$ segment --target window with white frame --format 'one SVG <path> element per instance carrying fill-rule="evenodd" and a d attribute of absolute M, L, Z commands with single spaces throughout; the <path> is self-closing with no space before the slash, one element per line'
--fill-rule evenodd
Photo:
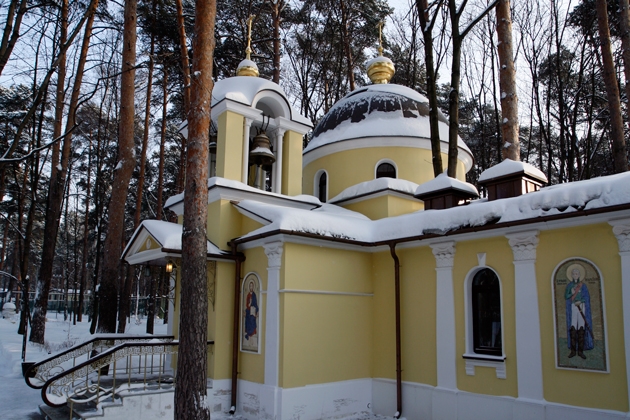
<path fill-rule="evenodd" d="M 494 271 L 488 268 L 484 268 L 476 273 L 472 279 L 471 286 L 471 309 L 473 344 L 474 353 L 498 356 L 502 356 L 501 313 L 501 307 L 500 286 L 498 277 Z"/>
<path fill-rule="evenodd" d="M 502 309 L 501 298 L 501 286 L 499 277 L 493 269 L 483 266 L 470 272 L 466 281 L 466 352 L 463 356 L 466 360 L 466 373 L 473 376 L 475 366 L 495 367 L 498 378 L 505 379 L 505 359 L 503 347 Z"/>
<path fill-rule="evenodd" d="M 323 203 L 327 201 L 328 185 L 328 177 L 326 171 L 323 170 L 318 172 L 315 178 L 315 196 Z"/>
<path fill-rule="evenodd" d="M 396 178 L 397 176 L 395 167 L 392 163 L 388 162 L 383 162 L 379 164 L 378 165 L 376 169 L 376 178 Z"/>

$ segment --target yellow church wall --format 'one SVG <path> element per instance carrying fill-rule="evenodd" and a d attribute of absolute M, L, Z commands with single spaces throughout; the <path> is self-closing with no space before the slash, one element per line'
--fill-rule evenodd
<path fill-rule="evenodd" d="M 547 401 L 595 408 L 616 410 L 624 412 L 629 411 L 625 358 L 622 307 L 621 273 L 617 242 L 608 223 L 566 229 L 540 232 L 537 250 L 536 270 L 541 324 L 541 336 L 544 397 Z M 566 259 L 575 257 L 586 258 L 598 267 L 602 276 L 602 286 L 605 302 L 606 337 L 608 344 L 609 373 L 590 372 L 577 370 L 557 369 L 555 363 L 555 352 L 554 319 L 552 291 L 552 276 L 557 265 Z"/>
<path fill-rule="evenodd" d="M 153 236 L 149 235 L 149 236 L 139 248 L 136 252 L 137 253 L 138 253 L 149 250 L 156 249 L 161 249 L 161 247 L 158 242 Z"/>
<path fill-rule="evenodd" d="M 265 328 L 265 322 L 267 311 L 267 303 L 266 294 L 261 294 L 259 301 L 260 308 L 262 316 L 259 319 L 261 332 L 259 345 L 261 350 L 260 354 L 239 351 L 239 379 L 243 379 L 249 381 L 264 384 L 264 362 L 266 331 Z M 268 261 L 263 248 L 258 248 L 250 249 L 245 252 L 245 260 L 242 267 L 242 280 L 252 271 L 257 274 L 261 282 L 261 290 L 267 291 L 267 271 Z"/>
<path fill-rule="evenodd" d="M 402 381 L 407 381 L 437 386 L 436 319 L 436 281 L 435 260 L 432 251 L 429 247 L 396 250 L 400 263 L 401 311 L 402 351 L 401 355 L 403 372 Z M 393 260 L 390 255 L 389 275 L 393 284 L 394 272 Z"/>
<path fill-rule="evenodd" d="M 216 263 L 208 262 L 208 320 L 207 341 L 215 341 L 214 345 L 208 346 L 208 378 L 223 379 L 231 378 L 231 358 L 232 318 L 233 288 L 229 290 L 229 284 L 233 285 L 234 273 L 234 263 L 217 262 L 214 272 L 211 266 Z M 178 340 L 181 309 L 181 268 L 177 272 L 174 296 L 175 300 L 173 319 L 173 334 Z M 173 356 L 171 363 L 173 367 L 177 368 L 177 357 Z M 214 306 L 210 300 L 214 290 Z M 182 260 L 178 260 L 177 265 L 181 267 Z"/>
<path fill-rule="evenodd" d="M 221 249 L 225 250 L 229 249 L 228 242 L 233 239 L 241 235 L 243 217 L 228 200 L 218 200 L 208 204 L 207 221 L 207 235 L 208 239 Z"/>
<path fill-rule="evenodd" d="M 262 227 L 264 226 L 260 223 L 248 217 L 241 217 L 241 228 L 240 232 L 238 236 L 242 236 L 246 234 Z"/>
<path fill-rule="evenodd" d="M 213 314 L 209 317 L 214 321 L 212 326 L 209 327 L 209 340 L 212 339 L 216 342 L 213 347 L 212 376 L 213 379 L 227 379 L 231 378 L 232 355 L 232 349 L 234 286 L 235 264 L 230 262 L 217 262 L 217 270 L 215 288 L 215 301 Z M 209 314 L 213 310 L 212 305 L 209 304 Z"/>
<path fill-rule="evenodd" d="M 506 237 L 497 237 L 488 239 L 462 242 L 457 242 L 454 260 L 453 275 L 456 329 L 456 352 L 457 386 L 459 390 L 482 394 L 518 397 L 516 357 L 516 327 L 514 307 L 515 303 L 515 294 L 513 253 Z M 465 301 L 465 280 L 470 270 L 478 266 L 477 253 L 486 253 L 486 266 L 493 269 L 500 279 L 503 329 L 503 350 L 506 357 L 506 379 L 498 379 L 494 368 L 475 366 L 475 376 L 468 376 L 465 371 L 465 361 L 462 356 L 466 352 Z"/>
<path fill-rule="evenodd" d="M 302 194 L 302 161 L 303 137 L 299 133 L 292 131 L 287 131 L 284 136 L 284 143 L 282 161 L 283 159 L 282 170 L 282 183 L 281 190 L 282 194 L 293 196 Z"/>
<path fill-rule="evenodd" d="M 368 217 L 373 220 L 396 216 L 420 210 L 424 207 L 423 202 L 411 198 L 407 199 L 389 195 L 391 196 L 382 196 L 368 199 L 358 202 L 342 206 L 347 209 L 358 212 Z"/>
<path fill-rule="evenodd" d="M 436 353 L 436 282 L 435 261 L 430 247 L 397 249 L 400 265 L 401 309 L 401 356 L 403 381 L 415 382 L 433 386 L 437 386 Z M 373 254 L 374 296 L 374 378 L 396 379 L 395 314 L 395 288 L 394 263 L 391 255 L 389 251 Z"/>
<path fill-rule="evenodd" d="M 318 170 L 325 169 L 328 173 L 328 196 L 330 200 L 347 188 L 359 183 L 375 179 L 375 168 L 377 163 L 384 159 L 392 160 L 399 170 L 396 177 L 421 184 L 434 178 L 432 164 L 431 151 L 426 149 L 403 147 L 375 147 L 373 148 L 365 148 L 343 151 L 325 156 L 310 163 L 304 168 L 303 177 L 303 193 L 308 194 L 314 194 L 314 177 Z M 464 164 L 458 160 L 457 171 L 458 179 L 465 180 Z M 443 163 L 447 161 L 447 154 L 442 154 Z"/>
<path fill-rule="evenodd" d="M 283 255 L 283 272 L 280 288 L 286 290 L 281 295 L 281 347 L 280 386 L 287 388 L 297 387 L 306 385 L 372 377 L 372 297 L 340 294 L 322 294 L 296 293 L 295 290 L 346 293 L 372 293 L 370 254 L 285 243 Z"/>
<path fill-rule="evenodd" d="M 243 139 L 244 135 L 244 117 L 230 111 L 226 111 L 218 117 L 216 176 L 232 180 L 241 181 L 242 174 Z"/>
<path fill-rule="evenodd" d="M 374 310 L 373 321 L 373 378 L 396 379 L 395 320 L 394 264 L 389 251 L 372 254 L 372 273 L 374 293 L 373 304 Z"/>

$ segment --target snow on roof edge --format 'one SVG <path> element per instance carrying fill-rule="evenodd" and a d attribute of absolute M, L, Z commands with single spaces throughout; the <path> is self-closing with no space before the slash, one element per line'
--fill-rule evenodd
<path fill-rule="evenodd" d="M 502 162 L 487 169 L 481 173 L 478 181 L 481 182 L 517 173 L 524 173 L 546 183 L 549 182 L 545 174 L 537 168 L 526 162 L 516 161 L 506 158 Z"/>
<path fill-rule="evenodd" d="M 240 203 L 253 210 L 260 216 L 272 220 L 270 224 L 244 235 L 240 239 L 278 231 L 301 232 L 319 235 L 323 238 L 338 238 L 366 243 L 378 243 L 405 238 L 422 236 L 433 233 L 444 234 L 468 227 L 478 227 L 493 223 L 505 223 L 558 215 L 568 215 L 579 210 L 589 210 L 624 205 L 630 207 L 630 172 L 543 188 L 539 191 L 515 197 L 492 201 L 484 199 L 475 200 L 468 205 L 439 210 L 418 211 L 413 213 L 372 221 L 363 219 L 361 214 L 344 209 L 345 214 L 337 214 L 330 208 L 340 207 L 324 204 L 321 208 L 304 213 L 308 210 L 277 206 L 272 204 L 260 204 L 252 201 Z"/>

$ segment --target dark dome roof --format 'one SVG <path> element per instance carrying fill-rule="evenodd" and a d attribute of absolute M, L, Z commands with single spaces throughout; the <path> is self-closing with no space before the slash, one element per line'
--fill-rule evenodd
<path fill-rule="evenodd" d="M 314 129 L 313 137 L 304 150 L 304 154 L 322 146 L 347 140 L 370 138 L 401 138 L 421 140 L 418 147 L 431 148 L 427 142 L 430 138 L 429 108 L 428 99 L 420 93 L 404 86 L 393 84 L 374 84 L 357 89 L 347 95 L 333 106 Z M 448 144 L 448 119 L 438 110 L 440 140 Z M 460 138 L 458 144 L 459 148 L 471 156 L 471 152 Z"/>
<path fill-rule="evenodd" d="M 314 129 L 313 138 L 325 132 L 334 129 L 345 121 L 356 123 L 366 119 L 374 112 L 396 112 L 404 118 L 420 118 L 429 116 L 429 108 L 428 99 L 422 95 L 408 88 L 398 85 L 373 85 L 361 88 L 352 92 L 335 104 Z M 438 119 L 445 123 L 449 123 L 442 112 L 438 110 Z M 381 89 L 385 86 L 389 89 Z"/>

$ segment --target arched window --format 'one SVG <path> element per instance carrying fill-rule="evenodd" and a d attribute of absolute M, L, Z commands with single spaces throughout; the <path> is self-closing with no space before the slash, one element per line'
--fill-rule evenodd
<path fill-rule="evenodd" d="M 315 190 L 316 188 L 315 194 L 319 200 L 323 203 L 327 201 L 327 184 L 328 186 L 327 174 L 325 171 L 321 171 L 316 177 L 315 181 L 316 185 Z"/>
<path fill-rule="evenodd" d="M 471 290 L 471 296 L 473 349 L 474 353 L 496 356 L 502 356 L 501 311 L 500 282 L 496 274 L 492 269 L 484 268 L 476 273 L 472 279 Z"/>
<path fill-rule="evenodd" d="M 396 178 L 396 168 L 390 163 L 385 162 L 380 164 L 379 164 L 376 170 L 376 178 L 381 178 L 385 177 L 392 178 Z"/>

